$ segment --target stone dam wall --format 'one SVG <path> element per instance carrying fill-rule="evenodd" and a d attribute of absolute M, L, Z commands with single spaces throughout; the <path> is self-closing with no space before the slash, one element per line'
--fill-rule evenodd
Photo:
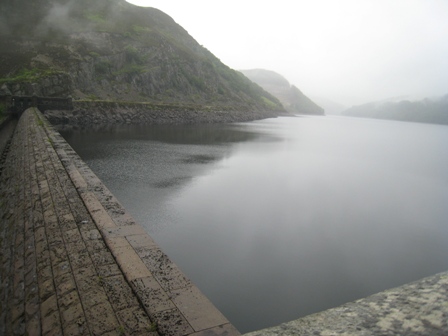
<path fill-rule="evenodd" d="M 31 108 L 23 113 L 14 132 L 0 178 L 0 219 L 0 335 L 199 335 L 240 335 L 231 324 L 165 254 L 136 222 L 37 109 Z"/>
<path fill-rule="evenodd" d="M 37 109 L 31 108 L 22 115 L 15 130 L 12 123 L 4 126 L 0 131 L 2 147 L 10 150 L 2 155 L 0 177 L 0 335 L 193 335 L 202 336 L 225 335 L 240 335 L 229 322 L 164 253 L 136 222 Z M 274 327 L 246 334 L 247 336 L 276 335 L 448 335 L 448 271 L 353 302 Z M 113 122 L 126 122 L 127 113 Z M 8 137 L 14 132 L 12 142 Z M 71 118 L 69 113 L 63 117 Z"/>

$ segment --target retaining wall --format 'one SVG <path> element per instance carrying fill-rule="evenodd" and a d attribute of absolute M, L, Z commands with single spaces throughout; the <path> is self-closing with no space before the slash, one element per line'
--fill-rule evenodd
<path fill-rule="evenodd" d="M 136 103 L 96 102 L 84 102 L 74 101 L 74 110 L 49 110 L 44 113 L 47 118 L 53 125 L 61 125 L 75 128 L 88 127 L 94 125 L 129 124 L 176 124 L 209 123 L 238 122 L 248 121 L 285 115 L 285 112 L 263 111 L 258 110 L 244 111 L 239 110 L 235 107 L 213 107 L 190 105 Z"/>

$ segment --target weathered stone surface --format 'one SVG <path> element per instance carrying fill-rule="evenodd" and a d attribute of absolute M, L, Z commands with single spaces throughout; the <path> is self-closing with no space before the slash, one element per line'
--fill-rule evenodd
<path fill-rule="evenodd" d="M 187 321 L 175 307 L 174 309 L 161 311 L 153 315 L 152 316 L 157 323 L 157 327 L 159 332 L 163 335 L 170 335 L 175 336 L 186 335 L 194 333 L 194 331 Z"/>
<path fill-rule="evenodd" d="M 138 248 L 137 252 L 154 277 L 158 280 L 164 290 L 168 292 L 181 288 L 186 288 L 192 286 L 191 282 L 169 258 L 158 248 Z"/>
<path fill-rule="evenodd" d="M 230 324 L 226 324 L 220 326 L 205 330 L 192 334 L 192 336 L 218 336 L 216 335 L 225 336 L 236 336 L 241 334 L 235 329 L 235 327 Z"/>
<path fill-rule="evenodd" d="M 187 319 L 195 331 L 203 330 L 215 327 L 215 326 L 229 323 L 226 319 L 196 287 L 191 287 L 175 290 L 171 292 L 172 300 L 177 307 Z"/>
<path fill-rule="evenodd" d="M 363 336 L 386 335 L 407 335 L 411 336 L 436 335 L 448 335 L 448 273 L 441 273 L 403 286 L 382 292 L 363 299 L 283 324 L 279 326 L 249 333 L 246 336 L 295 335 L 356 335 Z"/>
<path fill-rule="evenodd" d="M 130 281 L 140 278 L 151 276 L 151 272 L 135 251 L 129 244 L 128 246 L 116 247 L 114 250 L 116 259 L 127 278 Z"/>
<path fill-rule="evenodd" d="M 134 290 L 138 295 L 146 310 L 150 314 L 154 314 L 158 312 L 166 310 L 175 308 L 175 306 L 166 292 L 162 288 L 156 279 L 152 277 L 148 277 L 137 279 L 131 282 Z"/>

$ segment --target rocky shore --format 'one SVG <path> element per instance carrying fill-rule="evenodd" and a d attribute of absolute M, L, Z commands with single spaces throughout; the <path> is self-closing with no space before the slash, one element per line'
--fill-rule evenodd
<path fill-rule="evenodd" d="M 66 127 L 77 128 L 98 125 L 125 124 L 176 124 L 209 123 L 241 122 L 261 119 L 275 117 L 286 114 L 284 111 L 274 112 L 255 109 L 247 111 L 241 111 L 234 107 L 217 107 L 193 105 L 161 104 L 140 103 L 94 102 L 74 102 L 74 108 L 72 111 L 64 110 L 53 110 L 45 111 L 44 114 L 49 121 L 54 125 Z"/>

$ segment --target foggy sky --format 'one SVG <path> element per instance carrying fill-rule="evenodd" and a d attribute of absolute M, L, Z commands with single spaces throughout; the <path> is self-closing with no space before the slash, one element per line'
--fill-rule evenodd
<path fill-rule="evenodd" d="M 246 0 L 211 1 L 207 0 L 127 0 L 138 5 L 158 8 L 169 15 L 184 28 L 200 43 L 234 70 L 260 68 L 276 71 L 309 96 L 326 98 L 348 106 L 395 97 L 419 98 L 448 94 L 448 0 L 442 0 L 296 0 L 258 1 Z"/>

